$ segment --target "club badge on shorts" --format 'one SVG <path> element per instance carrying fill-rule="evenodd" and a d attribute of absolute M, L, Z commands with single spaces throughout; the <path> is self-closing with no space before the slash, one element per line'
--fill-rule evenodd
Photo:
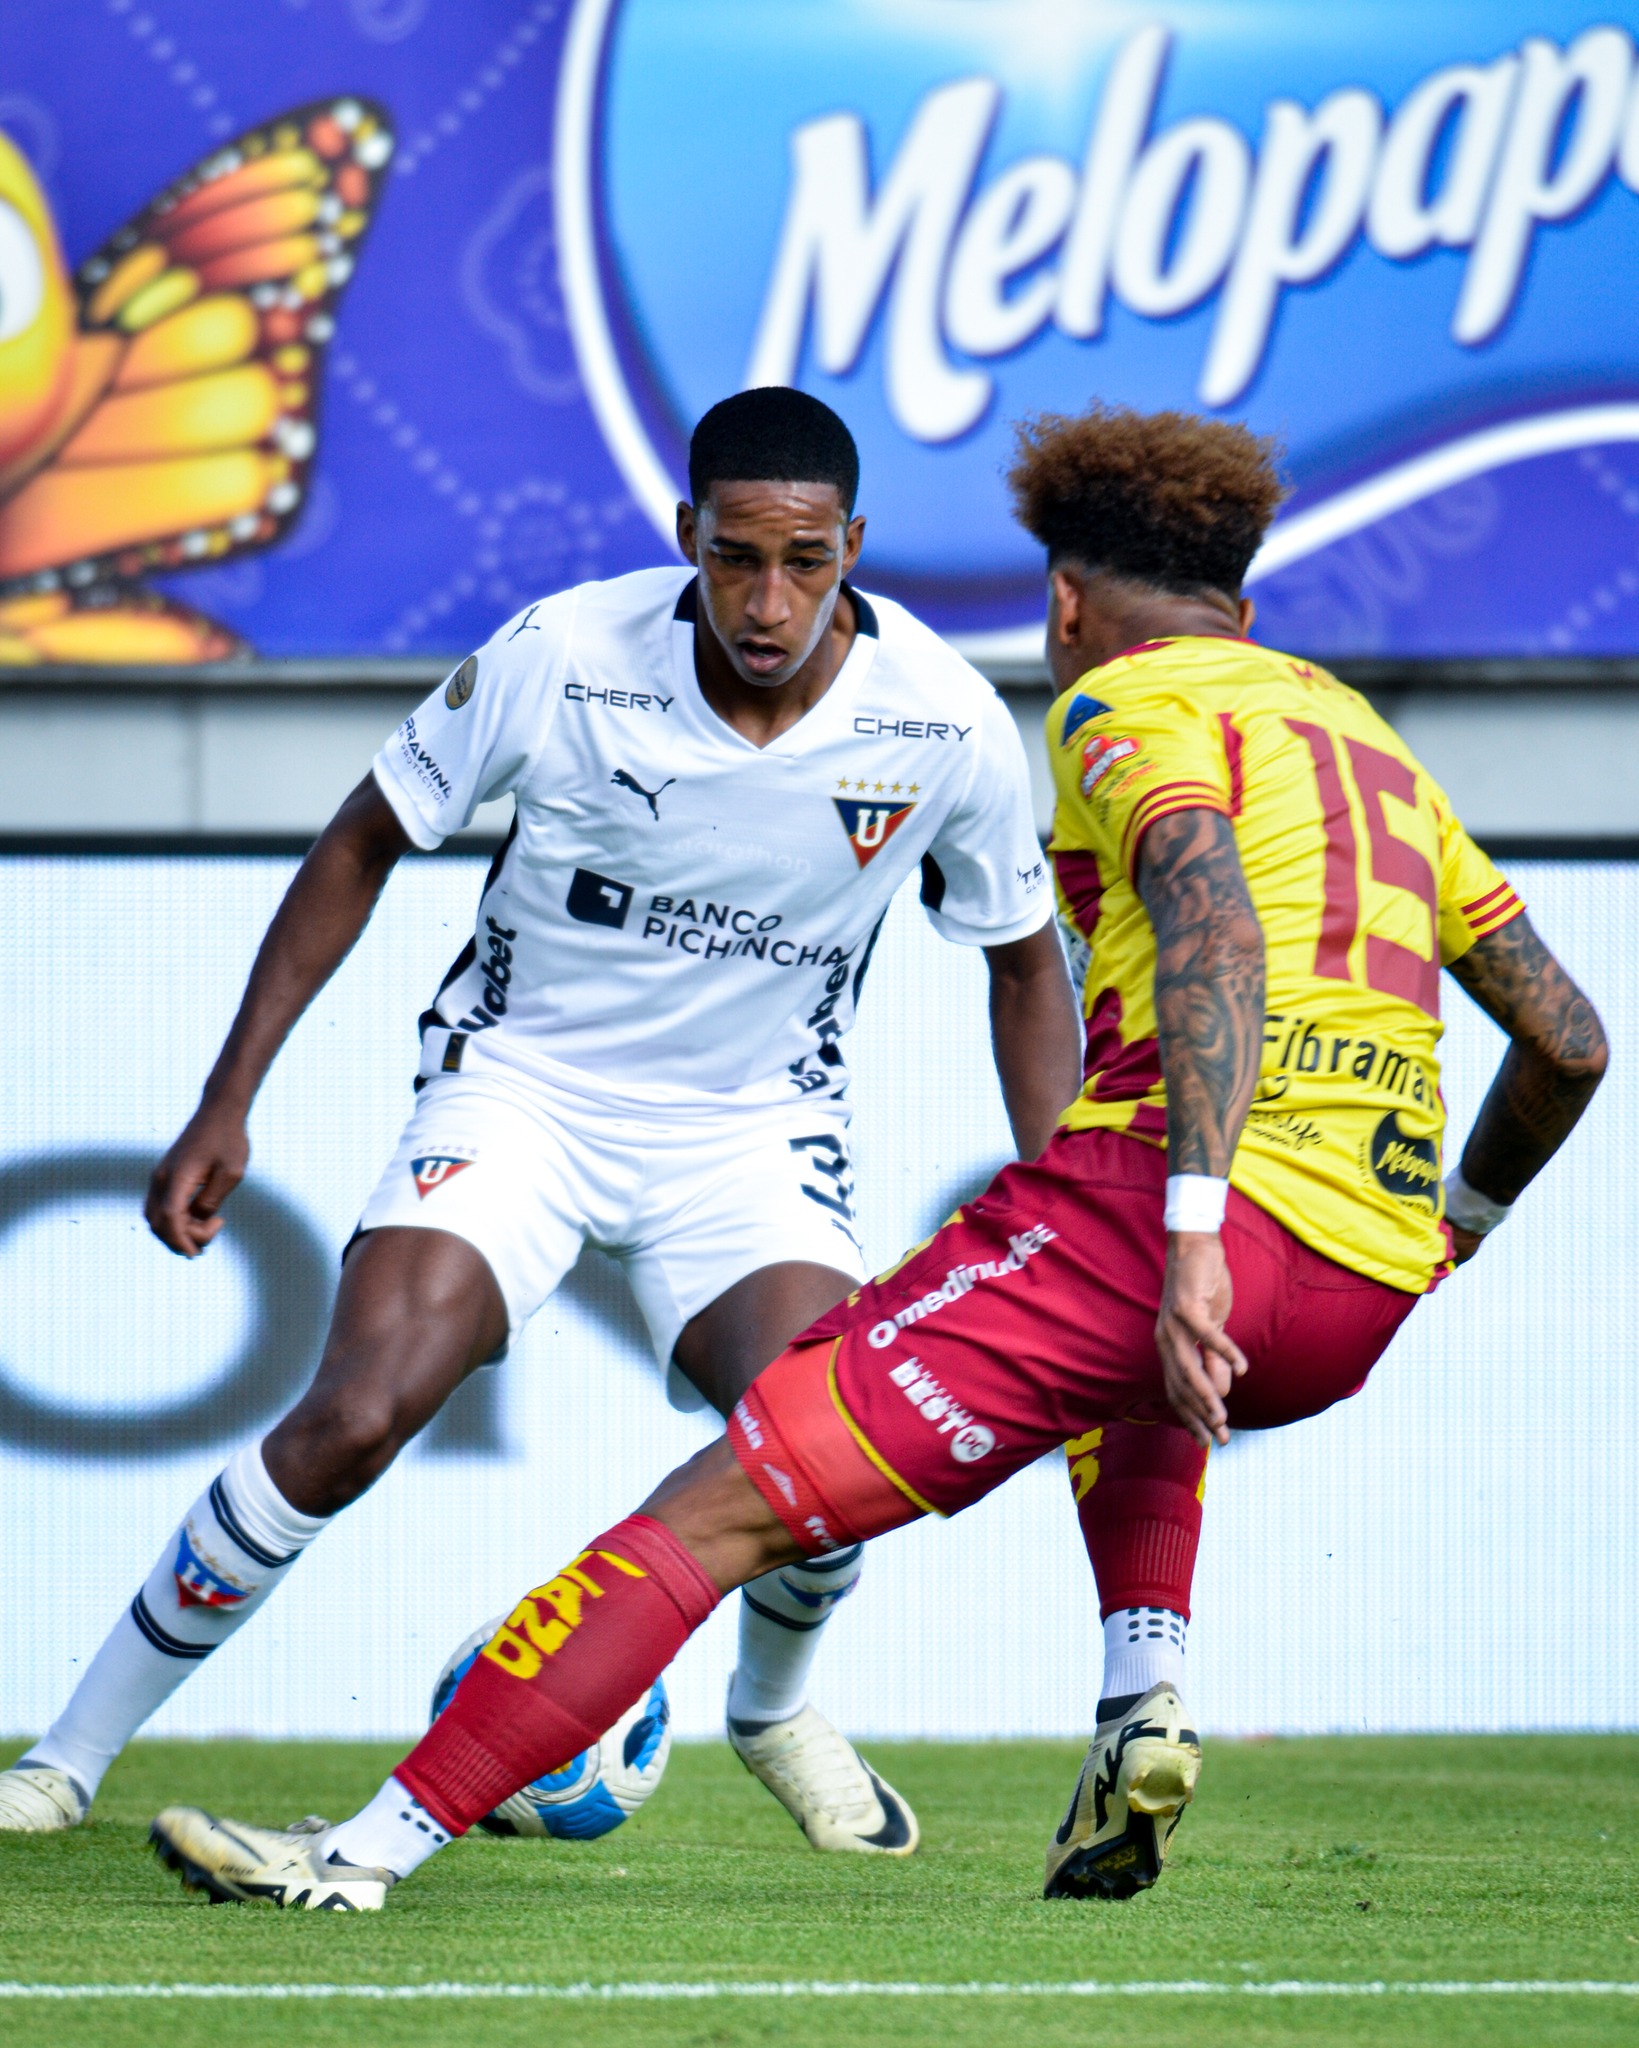
<path fill-rule="evenodd" d="M 474 1162 L 470 1159 L 441 1156 L 424 1156 L 410 1162 L 419 1198 L 423 1200 Z"/>

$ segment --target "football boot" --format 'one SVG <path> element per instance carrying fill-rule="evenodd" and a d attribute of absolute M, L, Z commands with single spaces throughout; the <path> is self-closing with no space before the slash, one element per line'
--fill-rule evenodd
<path fill-rule="evenodd" d="M 795 1717 L 771 1723 L 726 1722 L 729 1742 L 741 1760 L 785 1808 L 816 1850 L 908 1857 L 919 1845 L 919 1826 L 908 1804 L 868 1765 L 844 1736 L 814 1708 L 805 1705 Z"/>
<path fill-rule="evenodd" d="M 1194 1794 L 1202 1762 L 1198 1733 L 1186 1724 L 1183 1705 L 1170 1683 L 1152 1688 L 1125 1712 L 1099 1724 L 1084 1761 L 1067 1812 L 1047 1847 L 1044 1896 L 1124 1900 L 1153 1885 L 1161 1874 L 1171 1837 Z"/>
<path fill-rule="evenodd" d="M 168 1807 L 155 1818 L 148 1834 L 162 1863 L 179 1873 L 185 1889 L 203 1891 L 213 1903 L 266 1900 L 279 1907 L 351 1912 L 380 1910 L 396 1876 L 380 1867 L 363 1868 L 329 1860 L 323 1853 L 323 1836 L 299 1824 L 298 1830 L 270 1830 L 221 1819 L 194 1807 Z"/>
<path fill-rule="evenodd" d="M 64 1831 L 83 1822 L 91 1802 L 79 1783 L 66 1773 L 54 1767 L 24 1763 L 0 1773 L 0 1831 L 38 1833 Z"/>

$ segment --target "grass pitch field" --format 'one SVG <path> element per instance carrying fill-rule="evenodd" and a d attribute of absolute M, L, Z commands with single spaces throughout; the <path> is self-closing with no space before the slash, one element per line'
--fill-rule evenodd
<path fill-rule="evenodd" d="M 174 1799 L 276 1824 L 308 1811 L 344 1814 L 371 1792 L 399 1752 L 365 1745 L 139 1743 L 115 1769 L 89 1828 L 48 1839 L 0 1837 L 0 1979 L 33 1985 L 717 1985 L 785 1983 L 1005 1986 L 1202 1982 L 1236 1989 L 1139 1994 L 1007 1990 L 544 2002 L 539 1996 L 368 2002 L 356 1998 L 0 2000 L 0 2038 L 17 2043 L 317 2044 L 352 2043 L 841 2044 L 1142 2043 L 1164 2048 L 1273 2043 L 1633 2043 L 1639 2027 L 1639 1738 L 1343 1739 L 1209 1744 L 1203 1787 L 1160 1888 L 1122 1907 L 1040 1900 L 1041 1851 L 1080 1761 L 1071 1744 L 867 1745 L 874 1760 L 919 1808 L 925 1847 L 909 1866 L 814 1854 L 723 1746 L 680 1747 L 650 1809 L 606 1841 L 586 1846 L 468 1840 L 437 1859 L 377 1917 L 283 1914 L 261 1907 L 212 1908 L 182 1892 L 144 1849 L 147 1818 Z M 1628 1985 L 1628 1991 L 1418 1993 L 1408 1985 L 1543 1982 Z M 1248 1990 L 1286 1980 L 1312 1986 L 1388 1984 L 1380 1995 Z"/>

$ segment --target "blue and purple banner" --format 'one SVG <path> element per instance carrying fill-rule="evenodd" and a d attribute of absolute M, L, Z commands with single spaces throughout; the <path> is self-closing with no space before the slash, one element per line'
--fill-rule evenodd
<path fill-rule="evenodd" d="M 1282 439 L 1295 493 L 1254 572 L 1264 633 L 1314 654 L 1620 653 L 1639 641 L 1639 70 L 1635 9 L 1541 0 L 1358 1 L 894 0 L 465 0 L 66 0 L 0 18 L 0 359 L 0 659 L 199 658 L 242 643 L 265 655 L 458 651 L 546 589 L 666 558 L 690 424 L 711 401 L 748 382 L 799 382 L 839 408 L 862 444 L 867 581 L 995 652 L 1027 652 L 1043 610 L 1038 551 L 1012 524 L 1002 477 L 1015 418 L 1101 400 L 1238 417 Z"/>

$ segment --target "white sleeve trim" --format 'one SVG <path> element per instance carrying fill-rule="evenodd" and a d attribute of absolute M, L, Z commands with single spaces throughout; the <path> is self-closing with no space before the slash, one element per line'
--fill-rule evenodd
<path fill-rule="evenodd" d="M 402 786 L 390 767 L 385 749 L 373 759 L 371 771 L 378 787 L 397 817 L 407 836 L 418 850 L 429 852 L 438 850 L 446 836 L 433 830 L 428 824 L 408 792 Z"/>
<path fill-rule="evenodd" d="M 981 947 L 1009 944 L 1032 935 L 1051 921 L 1054 907 L 1051 890 L 1044 886 L 1042 901 L 1007 926 L 979 927 L 951 917 L 943 911 L 924 906 L 926 916 L 941 937 L 953 943 Z"/>

